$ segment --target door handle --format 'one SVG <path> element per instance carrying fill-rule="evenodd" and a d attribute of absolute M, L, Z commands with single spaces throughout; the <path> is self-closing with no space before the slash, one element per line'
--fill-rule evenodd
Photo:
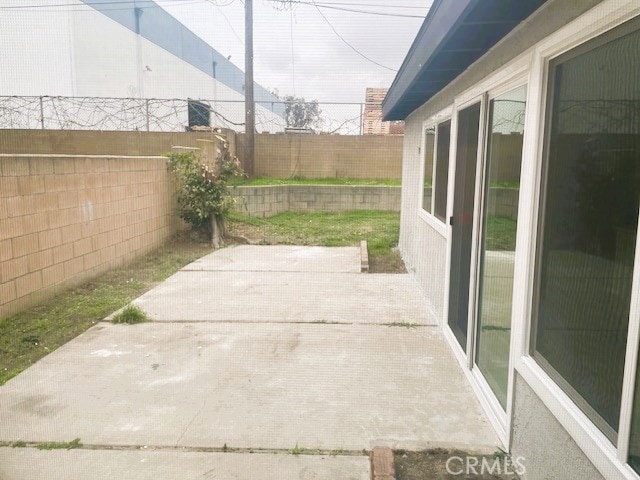
<path fill-rule="evenodd" d="M 454 218 L 455 217 L 451 216 L 449 218 L 449 224 L 452 226 L 454 226 L 455 223 Z"/>

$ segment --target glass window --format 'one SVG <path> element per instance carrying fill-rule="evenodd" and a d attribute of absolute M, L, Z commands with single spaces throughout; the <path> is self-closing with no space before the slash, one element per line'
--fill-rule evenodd
<path fill-rule="evenodd" d="M 424 157 L 423 191 L 423 196 L 422 207 L 427 213 L 432 213 L 432 189 L 434 152 L 435 144 L 435 127 L 428 127 L 425 132 Z"/>
<path fill-rule="evenodd" d="M 640 189 L 640 56 L 640 32 L 627 24 L 550 62 L 549 97 L 545 151 L 546 186 L 543 193 L 538 257 L 536 329 L 533 335 L 533 354 L 539 362 L 605 434 L 614 442 L 618 431 L 637 227 Z"/>
<path fill-rule="evenodd" d="M 502 406 L 506 409 L 514 268 L 520 177 L 522 157 L 526 90 L 524 86 L 489 101 L 489 109 L 485 177 L 480 259 L 479 264 L 478 318 L 476 346 L 476 363 Z"/>
<path fill-rule="evenodd" d="M 479 130 L 481 114 L 481 103 L 479 102 L 459 111 L 456 144 L 455 170 L 452 213 L 451 248 L 448 324 L 463 350 L 467 352 L 467 346 L 469 319 L 469 305 L 470 283 L 472 260 L 475 200 L 475 189 L 479 142 Z"/>
<path fill-rule="evenodd" d="M 434 215 L 439 219 L 445 223 L 446 216 L 448 179 L 449 163 L 449 154 L 450 136 L 451 124 L 449 120 L 438 125 L 437 130 L 437 145 L 436 158 L 434 196 Z"/>

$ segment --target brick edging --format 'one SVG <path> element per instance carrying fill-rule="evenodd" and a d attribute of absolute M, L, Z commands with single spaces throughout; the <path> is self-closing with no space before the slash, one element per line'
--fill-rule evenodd
<path fill-rule="evenodd" d="M 387 447 L 374 447 L 371 452 L 370 458 L 371 460 L 371 480 L 395 480 L 394 458 L 392 450 Z"/>

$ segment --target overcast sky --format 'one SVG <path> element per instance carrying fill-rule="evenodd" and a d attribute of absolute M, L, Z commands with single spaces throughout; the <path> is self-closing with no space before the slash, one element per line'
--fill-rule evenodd
<path fill-rule="evenodd" d="M 267 0 L 254 0 L 254 80 L 269 90 L 277 89 L 281 95 L 295 94 L 308 100 L 347 102 L 364 102 L 365 87 L 389 87 L 424 19 L 367 14 L 324 8 L 320 9 L 326 21 L 314 5 L 298 4 L 292 9 L 278 10 L 275 2 Z M 225 56 L 231 55 L 231 61 L 244 71 L 244 6 L 241 0 L 157 0 L 166 10 Z M 331 5 L 335 7 L 424 17 L 432 0 L 316 0 L 318 5 Z M 363 58 L 342 41 L 329 24 L 353 47 L 372 60 L 393 70 L 383 68 Z M 300 0 L 311 4 L 313 0 Z"/>

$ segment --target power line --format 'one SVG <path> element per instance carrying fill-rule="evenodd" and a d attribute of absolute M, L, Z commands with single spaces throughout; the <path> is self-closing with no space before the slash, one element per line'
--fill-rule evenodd
<path fill-rule="evenodd" d="M 230 28 L 235 37 L 239 40 L 240 43 L 244 46 L 245 44 L 241 37 L 238 35 L 230 21 L 224 12 L 220 7 L 218 4 L 214 3 L 214 1 L 212 0 L 207 0 L 208 2 L 216 7 L 223 17 Z M 234 2 L 236 0 L 232 0 L 231 2 L 221 6 L 227 6 Z"/>
<path fill-rule="evenodd" d="M 328 19 L 320 9 L 315 3 L 315 0 L 311 0 L 316 8 L 318 12 L 336 35 L 351 49 L 360 56 L 370 62 L 385 69 L 392 71 L 397 72 L 397 70 L 381 64 L 370 58 L 358 50 L 345 39 L 334 27 Z"/>
<path fill-rule="evenodd" d="M 392 8 L 415 9 L 429 9 L 429 6 L 402 5 L 388 4 L 377 4 L 363 3 L 341 2 L 321 2 L 321 4 L 326 5 L 335 5 L 350 6 L 369 7 Z"/>
<path fill-rule="evenodd" d="M 334 6 L 340 4 L 301 1 L 303 0 L 270 0 L 273 2 L 294 5 L 304 5 L 313 6 L 317 8 L 329 9 L 354 13 L 367 14 L 389 17 L 413 18 L 424 19 L 426 16 L 396 13 L 380 12 L 379 11 L 363 10 Z"/>
<path fill-rule="evenodd" d="M 86 7 L 107 6 L 116 6 L 116 8 L 104 8 L 100 11 L 130 10 L 133 6 L 124 4 L 126 0 L 106 0 L 101 2 L 94 2 L 90 4 L 79 3 L 49 4 L 0 6 L 0 10 L 42 10 L 50 8 L 68 8 L 64 11 L 87 11 Z M 172 0 L 169 2 L 180 6 L 199 3 L 205 0 Z M 161 8 L 164 6 L 156 3 L 152 0 L 137 0 L 146 3 L 146 5 L 135 5 L 143 8 Z M 67 7 L 80 7 L 73 9 Z"/>

